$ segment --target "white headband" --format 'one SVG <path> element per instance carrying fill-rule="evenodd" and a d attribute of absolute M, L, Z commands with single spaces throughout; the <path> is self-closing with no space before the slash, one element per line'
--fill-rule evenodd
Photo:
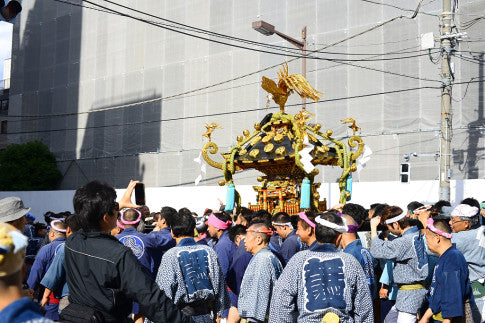
<path fill-rule="evenodd" d="M 403 212 L 403 213 L 395 217 L 389 219 L 385 221 L 386 224 L 390 224 L 398 221 L 406 217 L 406 212 Z"/>
<path fill-rule="evenodd" d="M 451 212 L 451 216 L 454 217 L 471 217 L 476 216 L 479 210 L 477 207 L 475 207 L 465 204 L 461 204 L 457 206 L 456 206 L 454 210 Z"/>
<path fill-rule="evenodd" d="M 319 216 L 315 218 L 315 220 L 316 222 L 321 225 L 335 230 L 336 231 L 340 233 L 344 233 L 348 232 L 348 228 L 345 224 L 345 220 L 343 225 L 338 225 L 322 218 L 323 217 Z"/>
<path fill-rule="evenodd" d="M 291 223 L 292 222 L 282 223 L 272 222 L 272 225 L 275 226 L 288 226 L 290 229 L 294 229 Z"/>

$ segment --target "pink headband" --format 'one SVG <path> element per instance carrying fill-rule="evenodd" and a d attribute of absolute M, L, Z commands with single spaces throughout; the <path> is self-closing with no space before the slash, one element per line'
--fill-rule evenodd
<path fill-rule="evenodd" d="M 138 213 L 139 216 L 138 217 L 135 221 L 126 221 L 124 218 L 124 213 L 128 210 L 130 210 L 130 208 L 128 208 L 120 211 L 120 219 L 123 224 L 132 225 L 137 224 L 141 219 L 141 212 L 135 209 L 131 209 Z"/>
<path fill-rule="evenodd" d="M 317 225 L 310 220 L 308 218 L 305 212 L 300 212 L 299 215 L 300 219 L 304 220 L 305 222 L 313 228 L 317 227 L 315 226 Z"/>
<path fill-rule="evenodd" d="M 125 229 L 124 225 L 117 220 L 117 226 L 121 229 Z"/>
<path fill-rule="evenodd" d="M 219 219 L 212 213 L 209 217 L 208 220 L 208 224 L 217 228 L 218 229 L 224 230 L 228 228 L 232 223 L 233 222 L 229 220 L 226 222 L 224 222 Z"/>
<path fill-rule="evenodd" d="M 448 239 L 450 239 L 452 238 L 452 234 L 450 233 L 446 233 L 434 227 L 434 221 L 432 218 L 428 218 L 427 223 L 427 228 L 434 233 L 442 236 Z"/>
<path fill-rule="evenodd" d="M 50 226 L 56 230 L 57 231 L 64 233 L 66 233 L 66 229 L 62 229 L 56 226 L 57 223 L 64 222 L 63 220 L 54 220 L 50 222 Z"/>

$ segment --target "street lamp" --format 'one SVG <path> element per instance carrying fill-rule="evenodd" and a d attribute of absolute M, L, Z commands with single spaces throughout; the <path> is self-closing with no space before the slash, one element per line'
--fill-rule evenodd
<path fill-rule="evenodd" d="M 264 21 L 256 21 L 252 23 L 252 28 L 257 31 L 266 36 L 270 36 L 271 35 L 276 34 L 301 50 L 302 50 L 302 75 L 306 80 L 306 32 L 307 28 L 306 26 L 302 28 L 302 41 L 300 41 L 280 32 L 276 30 L 274 26 Z M 306 110 L 306 98 L 302 98 L 302 110 Z"/>

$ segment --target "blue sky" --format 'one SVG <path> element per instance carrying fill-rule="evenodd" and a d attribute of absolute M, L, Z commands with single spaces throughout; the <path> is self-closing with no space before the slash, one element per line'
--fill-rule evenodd
<path fill-rule="evenodd" d="M 13 25 L 9 23 L 4 22 L 0 22 L 0 79 L 3 79 L 3 60 L 11 57 L 12 37 L 12 31 Z"/>

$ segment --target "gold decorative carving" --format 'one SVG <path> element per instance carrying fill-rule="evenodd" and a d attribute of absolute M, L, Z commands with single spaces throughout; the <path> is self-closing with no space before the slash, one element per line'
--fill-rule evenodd
<path fill-rule="evenodd" d="M 257 196 L 257 203 L 248 207 L 254 211 L 265 209 L 272 213 L 283 211 L 293 214 L 300 212 L 300 187 L 304 178 L 310 179 L 311 187 L 311 195 L 310 208 L 318 212 L 324 211 L 326 207 L 326 200 L 320 201 L 320 195 L 318 191 L 319 183 L 314 182 L 314 178 L 320 172 L 316 167 L 308 174 L 300 160 L 304 156 L 300 153 L 307 145 L 308 139 L 311 149 L 310 153 L 312 165 L 327 165 L 338 166 L 343 170 L 338 182 L 340 192 L 339 201 L 344 204 L 351 194 L 347 184 L 350 173 L 356 171 L 356 160 L 363 152 L 364 144 L 361 138 L 355 135 L 360 128 L 352 117 L 340 120 L 355 132 L 346 143 L 332 138 L 333 132 L 330 128 L 322 133 L 322 126 L 319 122 L 311 126 L 307 123 L 316 116 L 307 111 L 300 111 L 294 115 L 285 113 L 284 107 L 288 97 L 294 91 L 301 96 L 318 101 L 322 93 L 310 86 L 306 80 L 299 75 L 289 75 L 287 66 L 285 63 L 278 74 L 278 83 L 263 76 L 262 88 L 268 92 L 268 98 L 274 100 L 280 107 L 280 111 L 272 114 L 270 118 L 266 119 L 265 124 L 255 123 L 254 127 L 255 131 L 251 133 L 246 128 L 241 135 L 236 136 L 237 144 L 233 145 L 230 150 L 222 154 L 222 162 L 217 162 L 209 158 L 209 154 L 217 154 L 218 146 L 211 141 L 211 135 L 215 129 L 221 129 L 217 123 L 206 124 L 206 132 L 202 135 L 208 138 L 209 142 L 205 144 L 202 150 L 202 155 L 207 164 L 223 170 L 224 180 L 219 181 L 219 185 L 228 185 L 234 183 L 232 176 L 239 169 L 254 169 L 265 175 L 256 177 L 261 186 L 254 186 Z M 236 192 L 236 203 L 240 208 L 240 195 Z M 269 157 L 274 151 L 274 157 Z M 268 155 L 262 154 L 264 150 Z"/>
<path fill-rule="evenodd" d="M 260 156 L 260 152 L 259 149 L 253 149 L 249 154 L 251 158 L 256 158 Z"/>
<path fill-rule="evenodd" d="M 263 136 L 262 142 L 265 144 L 269 143 L 273 138 L 273 135 L 271 134 L 266 135 L 264 138 Z"/>
<path fill-rule="evenodd" d="M 201 135 L 207 137 L 209 140 L 210 143 L 211 139 L 211 135 L 215 129 L 222 129 L 222 127 L 217 123 L 210 123 L 205 125 L 206 129 L 206 132 L 203 134 Z"/>
<path fill-rule="evenodd" d="M 274 137 L 274 141 L 277 143 L 280 143 L 284 141 L 284 135 L 280 133 L 279 133 Z"/>
<path fill-rule="evenodd" d="M 212 154 L 216 154 L 218 150 L 218 146 L 213 142 L 209 141 L 203 147 L 201 152 L 204 159 L 209 165 L 215 168 L 221 169 L 223 168 L 222 164 L 212 160 L 208 155 L 207 152 L 211 153 Z"/>
<path fill-rule="evenodd" d="M 353 118 L 349 117 L 340 121 L 344 124 L 349 123 L 350 125 L 348 127 L 353 130 L 353 134 L 355 137 L 355 133 L 359 130 L 361 130 L 361 128 L 356 125 L 356 121 Z"/>
<path fill-rule="evenodd" d="M 322 95 L 322 93 L 314 89 L 303 76 L 297 74 L 293 75 L 288 75 L 288 67 L 286 62 L 277 74 L 279 78 L 278 84 L 272 80 L 263 76 L 261 87 L 269 93 L 268 100 L 273 99 L 275 103 L 280 106 L 280 112 L 284 114 L 284 107 L 289 96 L 293 91 L 299 94 L 303 98 L 309 98 L 317 102 Z"/>
<path fill-rule="evenodd" d="M 274 149 L 274 145 L 272 143 L 268 143 L 264 148 L 264 151 L 267 153 L 269 153 L 273 151 Z"/>
<path fill-rule="evenodd" d="M 278 147 L 275 151 L 276 154 L 279 155 L 285 155 L 286 153 L 286 147 L 282 146 L 280 147 Z"/>

